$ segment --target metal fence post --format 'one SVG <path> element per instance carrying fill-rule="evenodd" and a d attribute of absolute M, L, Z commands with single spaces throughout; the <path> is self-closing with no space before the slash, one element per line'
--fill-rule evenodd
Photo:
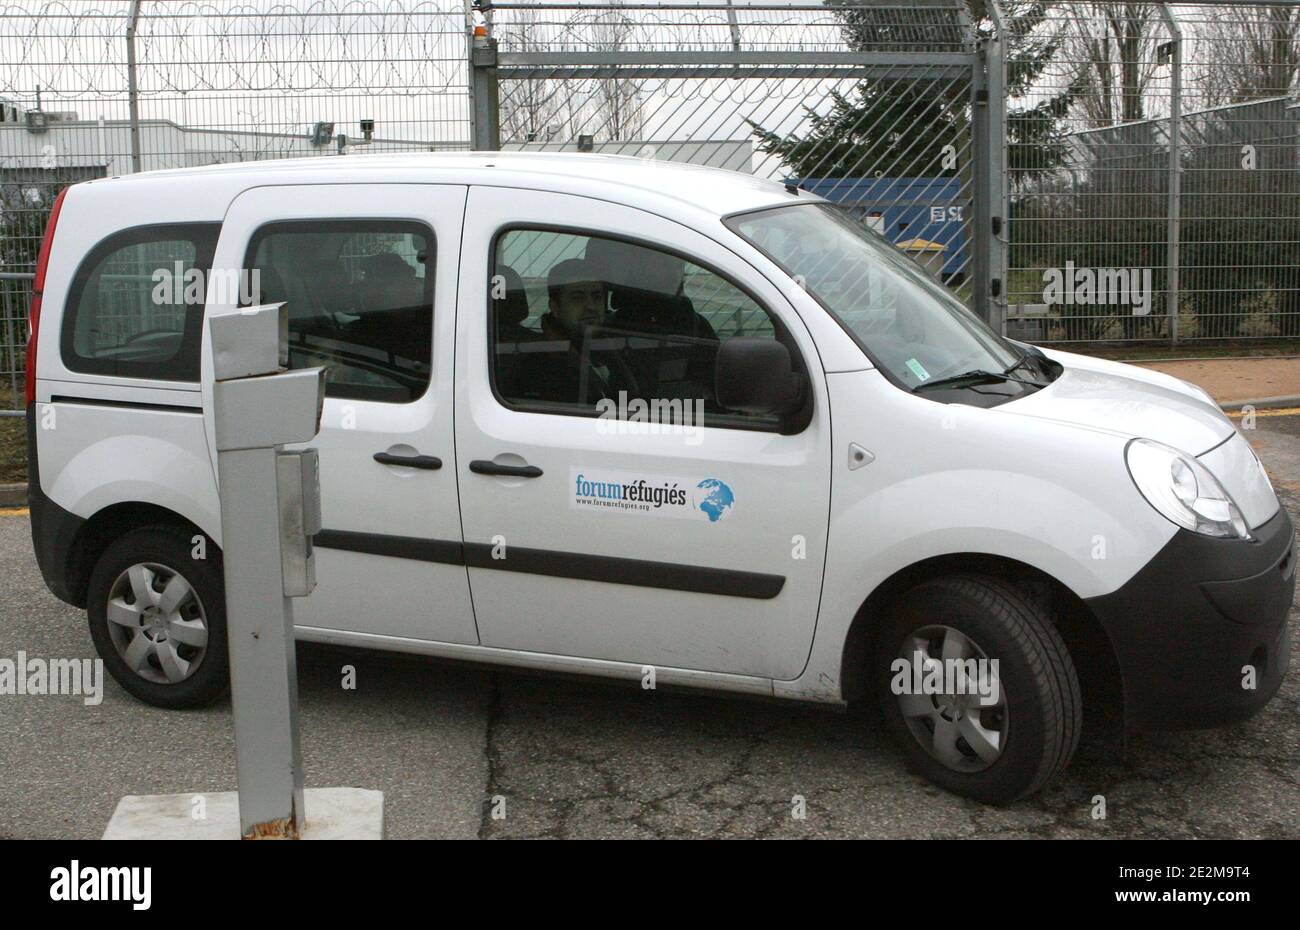
<path fill-rule="evenodd" d="M 490 3 L 475 3 L 472 21 L 472 36 L 470 49 L 472 148 L 481 151 L 494 151 L 500 149 L 499 104 L 497 69 L 497 42 L 490 34 Z"/>
<path fill-rule="evenodd" d="M 972 225 L 973 309 L 1000 334 L 1005 328 L 1006 289 L 1005 274 L 1006 173 L 1005 168 L 1006 123 L 1004 33 L 1002 15 L 995 1 L 988 6 L 995 30 L 993 35 L 978 40 L 978 62 L 972 80 L 973 113 L 972 128 L 974 221 Z"/>
<path fill-rule="evenodd" d="M 1181 155 L 1182 33 L 1175 15 L 1168 3 L 1160 3 L 1160 12 L 1170 33 L 1171 47 L 1170 65 L 1171 69 L 1170 110 L 1168 132 L 1169 142 L 1166 275 L 1170 345 L 1177 345 L 1179 341 L 1179 327 L 1181 207 L 1181 184 L 1182 172 Z"/>
<path fill-rule="evenodd" d="M 0 314 L 3 318 L 5 327 L 4 342 L 0 347 L 0 358 L 9 376 L 11 399 L 14 409 L 0 409 L 0 417 L 24 417 L 26 412 L 19 380 L 18 355 L 22 347 L 26 345 L 26 335 L 21 333 L 21 327 L 15 327 L 20 318 L 19 311 L 23 302 L 22 294 L 26 292 L 29 300 L 35 276 L 33 272 L 0 272 Z M 29 314 L 24 311 L 21 316 L 25 317 Z"/>
<path fill-rule="evenodd" d="M 139 96 L 135 42 L 138 19 L 142 0 L 132 0 L 128 13 L 126 36 L 128 95 L 132 173 L 139 173 L 142 169 L 139 109 Z"/>

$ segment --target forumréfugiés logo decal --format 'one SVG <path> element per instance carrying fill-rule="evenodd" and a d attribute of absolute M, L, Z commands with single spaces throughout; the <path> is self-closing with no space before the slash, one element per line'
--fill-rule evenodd
<path fill-rule="evenodd" d="M 692 477 L 573 467 L 570 474 L 571 506 L 580 509 L 592 509 L 607 512 L 663 516 L 719 522 L 734 510 L 736 500 L 732 487 L 717 477 Z"/>

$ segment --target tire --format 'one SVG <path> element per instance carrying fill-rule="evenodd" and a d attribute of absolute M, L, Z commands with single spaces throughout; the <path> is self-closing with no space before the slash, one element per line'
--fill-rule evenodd
<path fill-rule="evenodd" d="M 1005 582 L 983 575 L 958 575 L 929 581 L 905 593 L 894 603 L 877 637 L 872 657 L 875 688 L 884 723 L 914 771 L 948 791 L 993 805 L 1007 804 L 1034 793 L 1066 768 L 1077 746 L 1082 724 L 1082 704 L 1077 671 L 1048 611 Z M 984 697 L 916 694 L 916 676 L 898 676 L 905 667 L 892 664 L 905 655 L 913 657 L 920 649 L 922 656 L 909 662 L 929 670 L 934 659 L 961 658 L 997 660 L 997 677 L 983 683 Z"/>
<path fill-rule="evenodd" d="M 228 650 L 224 609 L 224 587 L 219 553 L 210 539 L 205 539 L 207 559 L 193 558 L 194 532 L 172 525 L 154 525 L 130 531 L 109 545 L 98 560 L 89 580 L 87 613 L 92 640 L 109 673 L 128 693 L 149 704 L 173 710 L 206 706 L 224 696 L 229 689 Z"/>

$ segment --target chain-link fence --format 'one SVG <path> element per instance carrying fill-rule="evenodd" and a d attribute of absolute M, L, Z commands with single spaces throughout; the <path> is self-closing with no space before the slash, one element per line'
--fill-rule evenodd
<path fill-rule="evenodd" d="M 845 0 L 841 2 L 510 2 L 346 0 L 254 0 L 199 2 L 9 0 L 0 11 L 0 408 L 19 404 L 28 292 L 42 227 L 57 190 L 75 180 L 158 168 L 291 156 L 334 157 L 375 151 L 490 148 L 609 152 L 711 165 L 788 181 L 832 199 L 908 253 L 1009 334 L 1040 342 L 1285 338 L 1300 335 L 1300 231 L 1295 92 L 1300 76 L 1300 8 L 1292 2 L 1194 4 L 1093 0 Z"/>
<path fill-rule="evenodd" d="M 1300 8 L 1293 4 L 1081 2 L 1046 5 L 1040 25 L 1022 40 L 1012 40 L 1009 61 L 1013 88 L 1020 68 L 1038 72 L 1009 108 L 1010 267 L 1008 273 L 1009 331 L 1036 341 L 1263 339 L 1300 336 L 1300 166 L 1297 162 L 1297 81 L 1300 77 Z"/>
<path fill-rule="evenodd" d="M 458 3 L 363 0 L 299 0 L 295 2 L 92 2 L 83 0 L 22 0 L 0 3 L 0 337 L 0 408 L 20 401 L 29 283 L 46 217 L 58 190 L 70 182 L 137 171 L 271 158 L 470 147 L 467 8 Z"/>

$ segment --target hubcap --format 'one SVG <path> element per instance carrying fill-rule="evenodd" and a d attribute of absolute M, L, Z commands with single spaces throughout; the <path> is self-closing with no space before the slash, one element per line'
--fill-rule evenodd
<path fill-rule="evenodd" d="M 911 668 L 918 653 L 926 677 L 936 674 L 945 685 L 942 693 L 904 693 L 896 695 L 903 718 L 911 734 L 930 755 L 951 769 L 964 772 L 976 772 L 988 768 L 1001 756 L 1006 744 L 1008 717 L 1005 694 L 998 676 L 993 672 L 983 649 L 966 635 L 951 627 L 936 625 L 919 628 L 904 639 L 898 654 Z M 954 683 L 950 663 L 976 660 L 987 673 L 982 691 L 969 681 L 965 689 L 946 687 Z"/>
<path fill-rule="evenodd" d="M 204 608 L 192 586 L 180 573 L 156 563 L 138 563 L 121 573 L 110 588 L 107 610 L 110 637 L 119 655 L 136 674 L 154 683 L 173 684 L 186 680 L 197 671 L 207 651 L 208 625 Z"/>

